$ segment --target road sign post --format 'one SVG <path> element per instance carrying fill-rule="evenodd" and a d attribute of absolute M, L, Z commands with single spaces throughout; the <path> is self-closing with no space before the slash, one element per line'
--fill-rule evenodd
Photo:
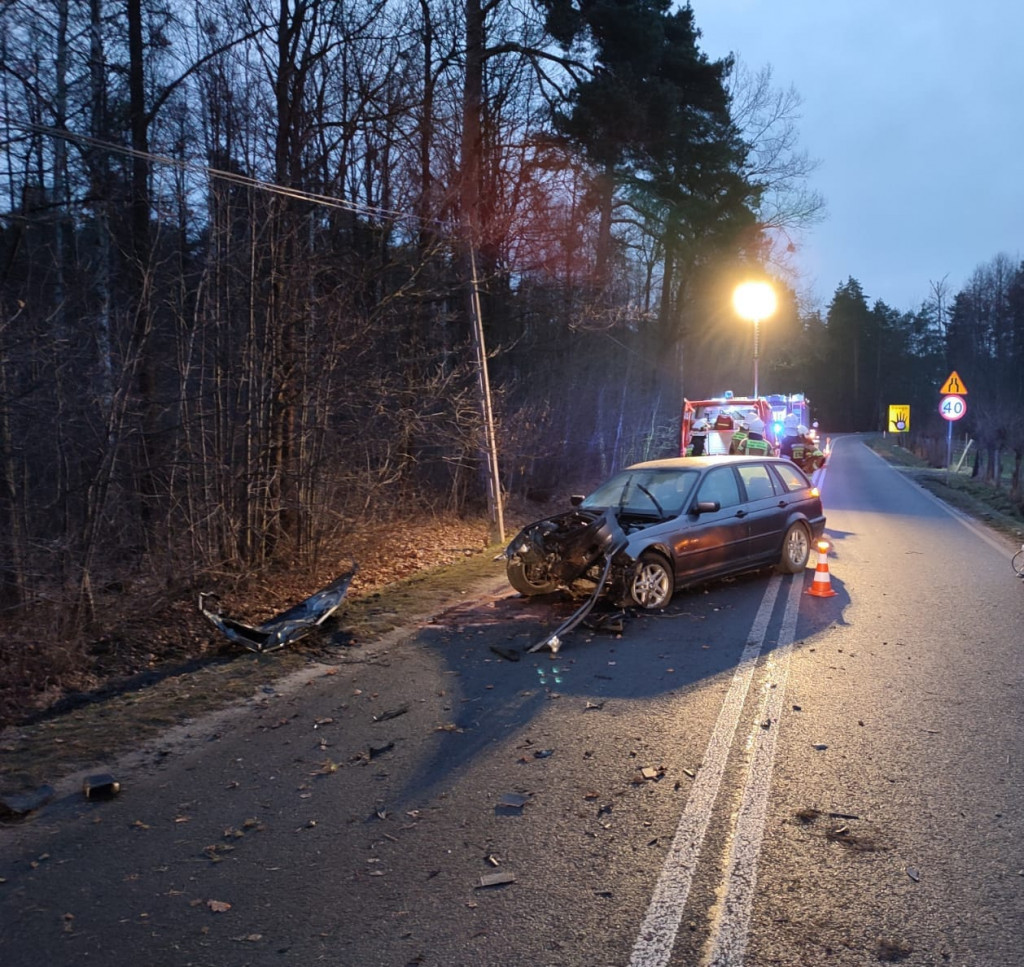
<path fill-rule="evenodd" d="M 952 431 L 953 423 L 961 419 L 966 413 L 966 402 L 963 398 L 968 392 L 966 386 L 956 370 L 953 370 L 940 388 L 939 394 L 943 394 L 939 406 L 940 415 L 947 421 L 947 450 L 946 471 L 948 484 L 948 474 L 952 459 Z"/>
<path fill-rule="evenodd" d="M 946 462 L 947 474 L 952 461 L 952 430 L 954 422 L 960 420 L 966 413 L 967 408 L 966 401 L 958 395 L 946 395 L 940 401 L 939 410 L 940 414 L 947 422 L 947 458 Z"/>

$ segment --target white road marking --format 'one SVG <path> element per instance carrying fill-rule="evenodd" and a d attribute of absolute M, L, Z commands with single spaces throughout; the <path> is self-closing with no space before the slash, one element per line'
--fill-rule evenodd
<path fill-rule="evenodd" d="M 750 736 L 753 753 L 732 839 L 731 852 L 724 892 L 717 919 L 711 930 L 709 967 L 741 967 L 746 946 L 756 886 L 757 863 L 763 838 L 780 719 L 784 704 L 791 655 L 804 581 L 794 580 L 791 585 L 777 646 L 769 655 L 765 664 L 764 696 Z"/>
<path fill-rule="evenodd" d="M 683 812 L 631 956 L 630 967 L 662 967 L 669 962 L 701 848 L 705 836 L 754 669 L 761 651 L 782 578 L 773 575 L 757 612 L 749 639 L 741 655 L 690 795 Z M 803 583 L 794 579 L 794 585 Z"/>

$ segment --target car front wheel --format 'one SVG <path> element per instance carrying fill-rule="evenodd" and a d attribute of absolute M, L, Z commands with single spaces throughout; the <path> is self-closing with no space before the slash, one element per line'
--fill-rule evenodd
<path fill-rule="evenodd" d="M 801 572 L 806 568 L 810 554 L 810 537 L 807 527 L 800 523 L 794 523 L 787 531 L 784 540 L 780 568 L 781 572 L 793 574 Z"/>
<path fill-rule="evenodd" d="M 519 561 L 508 561 L 506 569 L 507 577 L 512 587 L 521 594 L 529 596 L 553 593 L 559 588 L 559 583 L 548 574 L 546 570 L 536 565 L 529 565 Z"/>
<path fill-rule="evenodd" d="M 671 599 L 674 588 L 674 581 L 669 564 L 662 556 L 653 552 L 648 552 L 641 555 L 633 572 L 628 588 L 630 601 L 644 610 L 656 610 L 665 607 Z"/>

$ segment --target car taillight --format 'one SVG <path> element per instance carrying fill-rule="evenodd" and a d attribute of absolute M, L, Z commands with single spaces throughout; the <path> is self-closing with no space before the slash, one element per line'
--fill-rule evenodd
<path fill-rule="evenodd" d="M 815 498 L 820 497 L 820 490 L 816 487 L 812 487 L 810 490 L 810 496 Z"/>

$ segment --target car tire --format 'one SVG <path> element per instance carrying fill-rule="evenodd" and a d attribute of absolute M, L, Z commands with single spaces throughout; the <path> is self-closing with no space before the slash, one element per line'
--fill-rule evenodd
<path fill-rule="evenodd" d="M 782 553 L 779 568 L 781 572 L 792 574 L 800 573 L 806 568 L 810 557 L 811 539 L 808 528 L 803 523 L 794 523 L 787 531 L 783 540 Z"/>
<path fill-rule="evenodd" d="M 642 554 L 632 572 L 628 587 L 628 598 L 630 603 L 644 610 L 657 610 L 667 606 L 674 592 L 674 580 L 671 567 L 666 559 L 660 554 L 650 551 Z"/>
<path fill-rule="evenodd" d="M 536 574 L 537 567 L 526 565 L 520 561 L 508 561 L 506 568 L 507 578 L 514 589 L 525 596 L 533 596 L 554 593 L 559 587 L 558 581 L 548 576 L 541 577 Z"/>

